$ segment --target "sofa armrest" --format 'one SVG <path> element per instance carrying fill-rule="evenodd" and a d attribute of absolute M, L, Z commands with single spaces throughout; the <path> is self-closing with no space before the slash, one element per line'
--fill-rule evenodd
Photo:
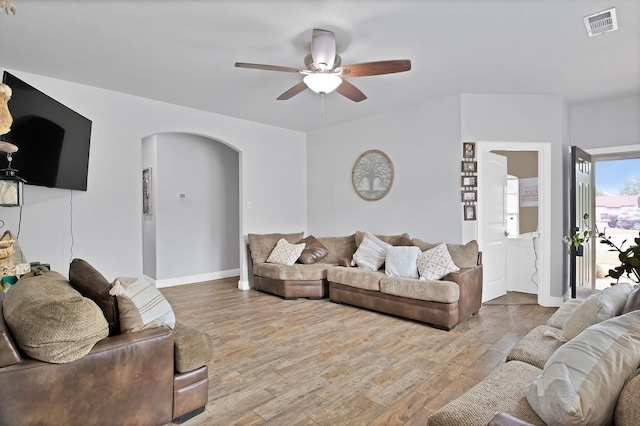
<path fill-rule="evenodd" d="M 77 360 L 62 364 L 52 364 L 24 357 L 20 364 L 0 368 L 0 424 L 49 424 L 53 418 L 60 424 L 100 424 L 107 419 L 114 424 L 166 424 L 172 419 L 174 360 L 174 342 L 172 330 L 167 327 L 159 327 L 106 338 L 97 343 L 87 355 Z"/>
<path fill-rule="evenodd" d="M 519 419 L 509 414 L 505 413 L 498 412 L 491 418 L 487 426 L 532 426 L 531 424 L 525 421 Z"/>
<path fill-rule="evenodd" d="M 483 265 L 469 268 L 463 268 L 456 272 L 451 273 L 444 277 L 443 280 L 458 283 L 460 294 L 458 303 L 459 319 L 461 321 L 474 314 L 478 313 L 482 304 L 483 274 Z"/>

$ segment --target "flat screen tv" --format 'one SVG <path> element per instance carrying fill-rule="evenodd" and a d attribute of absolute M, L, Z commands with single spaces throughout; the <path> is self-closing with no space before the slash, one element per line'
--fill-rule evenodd
<path fill-rule="evenodd" d="M 13 92 L 8 104 L 13 120 L 10 132 L 3 137 L 5 141 L 12 143 L 18 147 L 18 152 L 13 155 L 12 168 L 18 170 L 17 175 L 26 180 L 27 184 L 66 189 L 87 191 L 88 168 L 92 121 L 86 118 L 11 74 L 5 70 L 2 81 L 9 86 Z M 7 164 L 0 158 L 0 168 L 4 168 Z"/>

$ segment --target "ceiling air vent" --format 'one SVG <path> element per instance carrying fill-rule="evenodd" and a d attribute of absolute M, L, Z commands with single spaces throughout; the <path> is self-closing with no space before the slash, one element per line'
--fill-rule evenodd
<path fill-rule="evenodd" d="M 619 30 L 618 29 L 615 7 L 601 12 L 584 17 L 583 19 L 587 32 L 590 37 L 602 34 L 606 32 Z"/>

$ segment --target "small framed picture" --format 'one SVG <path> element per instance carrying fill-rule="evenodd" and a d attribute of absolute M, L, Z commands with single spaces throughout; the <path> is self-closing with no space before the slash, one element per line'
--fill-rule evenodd
<path fill-rule="evenodd" d="M 466 159 L 472 159 L 476 157 L 475 150 L 475 143 L 473 142 L 464 142 L 463 145 L 463 157 Z"/>
<path fill-rule="evenodd" d="M 476 219 L 476 206 L 474 205 L 465 205 L 464 208 L 464 220 L 471 221 L 477 220 Z"/>
<path fill-rule="evenodd" d="M 461 197 L 461 201 L 466 202 L 476 202 L 477 200 L 477 191 L 475 190 L 463 190 L 462 193 Z"/>
<path fill-rule="evenodd" d="M 477 187 L 477 176 L 462 176 L 461 181 L 461 186 L 466 187 Z"/>
<path fill-rule="evenodd" d="M 462 161 L 462 165 L 461 170 L 463 172 L 477 172 L 477 161 Z"/>

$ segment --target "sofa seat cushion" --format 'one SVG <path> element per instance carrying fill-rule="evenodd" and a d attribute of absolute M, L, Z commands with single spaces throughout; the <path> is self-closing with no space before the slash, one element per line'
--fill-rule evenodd
<path fill-rule="evenodd" d="M 546 325 L 554 328 L 561 329 L 564 323 L 571 313 L 582 301 L 575 299 L 568 299 L 561 305 L 551 317 L 547 320 Z"/>
<path fill-rule="evenodd" d="M 175 369 L 180 373 L 184 373 L 195 370 L 206 365 L 211 361 L 213 353 L 213 340 L 208 334 L 194 328 L 181 321 L 177 320 L 174 332 L 174 347 Z"/>
<path fill-rule="evenodd" d="M 532 382 L 540 373 L 541 369 L 528 364 L 517 361 L 510 361 L 494 370 L 484 379 L 474 387 L 458 398 L 444 406 L 429 417 L 428 426 L 451 426 L 455 425 L 476 426 L 482 426 L 487 425 L 489 421 L 496 412 L 504 412 L 535 425 L 544 425 L 545 423 L 540 419 L 527 402 L 525 394 L 526 385 Z"/>
<path fill-rule="evenodd" d="M 459 301 L 460 292 L 458 284 L 449 281 L 431 280 L 422 280 L 409 278 L 395 277 L 385 277 L 380 282 L 380 291 L 383 293 L 420 300 L 444 303 L 453 303 Z"/>
<path fill-rule="evenodd" d="M 269 263 L 258 263 L 253 265 L 253 273 L 258 276 L 281 280 L 321 280 L 327 278 L 327 270 L 333 266 L 325 263 L 319 263 L 306 265 L 300 264 L 288 265 L 284 265 Z"/>
<path fill-rule="evenodd" d="M 380 291 L 380 280 L 387 276 L 383 273 L 378 271 L 369 271 L 357 268 L 335 267 L 328 270 L 327 275 L 328 281 L 366 290 Z"/>
<path fill-rule="evenodd" d="M 96 343 L 108 336 L 109 326 L 100 308 L 91 300 L 82 296 L 79 292 L 72 288 L 68 281 L 57 272 L 48 272 L 42 275 L 21 279 L 3 299 L 3 309 L 5 320 L 19 347 L 29 356 L 35 359 L 51 363 L 65 363 L 74 361 L 86 355 Z"/>
<path fill-rule="evenodd" d="M 532 330 L 519 341 L 507 355 L 506 361 L 516 360 L 527 363 L 542 369 L 547 360 L 551 357 L 551 355 L 563 344 L 556 339 L 544 334 L 549 332 L 557 334 L 560 333 L 560 329 L 555 328 L 544 325 L 540 325 Z"/>

